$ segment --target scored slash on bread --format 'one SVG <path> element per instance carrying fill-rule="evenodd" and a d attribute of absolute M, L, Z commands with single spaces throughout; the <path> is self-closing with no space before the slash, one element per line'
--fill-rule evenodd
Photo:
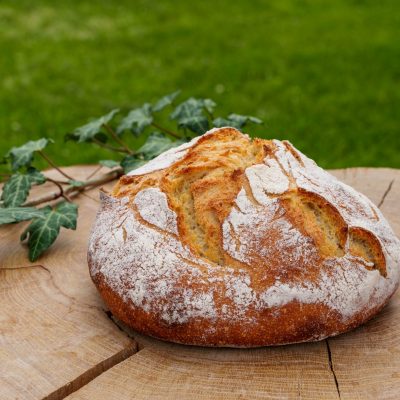
<path fill-rule="evenodd" d="M 232 128 L 221 128 L 212 130 L 188 143 L 166 152 L 142 167 L 121 178 L 110 195 L 101 192 L 102 205 L 93 228 L 89 244 L 88 259 L 91 275 L 107 305 L 116 317 L 140 332 L 174 342 L 211 346 L 232 346 L 247 347 L 317 340 L 346 331 L 368 320 L 382 308 L 398 286 L 400 253 L 399 242 L 377 207 L 364 196 L 320 168 L 286 141 L 252 139 Z"/>

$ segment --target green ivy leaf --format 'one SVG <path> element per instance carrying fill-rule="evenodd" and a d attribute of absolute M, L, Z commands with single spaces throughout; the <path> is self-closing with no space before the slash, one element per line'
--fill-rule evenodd
<path fill-rule="evenodd" d="M 214 111 L 217 104 L 212 100 L 210 99 L 203 99 L 204 107 L 208 112 L 208 113 L 212 115 Z"/>
<path fill-rule="evenodd" d="M 29 168 L 26 174 L 17 173 L 12 175 L 8 181 L 4 185 L 1 198 L 5 207 L 17 207 L 25 202 L 27 198 L 32 185 L 35 184 L 42 184 L 46 181 L 46 177 L 42 173 L 37 170 L 33 168 Z"/>
<path fill-rule="evenodd" d="M 213 124 L 215 127 L 219 127 L 230 126 L 239 129 L 243 128 L 247 123 L 251 122 L 257 124 L 262 124 L 262 120 L 252 116 L 241 115 L 237 114 L 230 114 L 226 119 L 224 118 L 217 118 L 213 120 Z"/>
<path fill-rule="evenodd" d="M 53 244 L 59 233 L 61 227 L 75 230 L 77 221 L 77 205 L 73 203 L 63 202 L 54 208 L 47 206 L 41 209 L 42 215 L 38 217 L 34 218 L 23 234 L 21 236 L 21 241 L 28 239 L 29 254 L 29 258 L 31 262 L 35 261 L 41 254 Z"/>
<path fill-rule="evenodd" d="M 208 118 L 204 114 L 204 109 L 213 109 L 213 104 L 216 104 L 209 99 L 201 99 L 189 98 L 189 99 L 178 105 L 173 112 L 170 117 L 172 119 L 177 120 L 179 127 L 183 128 L 187 128 L 197 134 L 202 134 L 206 132 L 209 127 Z"/>
<path fill-rule="evenodd" d="M 140 147 L 137 151 L 145 160 L 150 160 L 155 157 L 167 150 L 180 144 L 184 142 L 180 140 L 176 141 L 173 141 L 168 137 L 158 132 L 152 132 L 148 137 L 144 145 Z"/>
<path fill-rule="evenodd" d="M 247 116 L 249 122 L 251 122 L 257 124 L 263 124 L 263 121 L 260 119 L 256 117 L 251 116 Z"/>
<path fill-rule="evenodd" d="M 244 127 L 249 122 L 255 123 L 258 124 L 262 124 L 261 120 L 255 117 L 244 115 L 235 114 L 231 114 L 228 116 L 228 120 L 237 127 L 240 128 Z"/>
<path fill-rule="evenodd" d="M 69 185 L 70 185 L 74 187 L 80 187 L 84 185 L 85 183 L 81 181 L 75 180 L 68 180 Z"/>
<path fill-rule="evenodd" d="M 181 119 L 178 124 L 180 128 L 186 128 L 199 135 L 201 135 L 205 133 L 209 128 L 209 124 L 207 116 L 201 115 L 190 117 Z"/>
<path fill-rule="evenodd" d="M 52 139 L 42 138 L 35 141 L 29 141 L 23 145 L 19 147 L 14 147 L 10 150 L 6 156 L 11 158 L 12 170 L 15 171 L 19 168 L 23 166 L 29 166 L 33 160 L 33 156 L 35 152 L 43 150 L 49 143 L 53 143 Z"/>
<path fill-rule="evenodd" d="M 113 160 L 100 160 L 99 163 L 101 165 L 111 169 L 119 166 L 120 165 L 117 161 Z"/>
<path fill-rule="evenodd" d="M 131 130 L 136 136 L 140 135 L 147 126 L 151 125 L 153 121 L 152 110 L 150 103 L 146 103 L 141 107 L 130 111 L 130 113 L 124 118 L 123 118 L 120 124 L 117 128 L 116 133 L 120 134 L 126 130 Z"/>
<path fill-rule="evenodd" d="M 239 127 L 243 127 L 244 126 L 249 122 L 255 123 L 258 124 L 262 124 L 262 121 L 256 117 L 244 115 L 234 114 L 230 114 L 228 117 L 229 120 L 236 123 Z"/>
<path fill-rule="evenodd" d="M 189 118 L 203 114 L 204 102 L 202 99 L 198 99 L 191 97 L 177 106 L 171 114 L 170 118 L 179 122 L 182 119 Z"/>
<path fill-rule="evenodd" d="M 120 164 L 123 169 L 125 174 L 129 173 L 131 171 L 138 168 L 146 163 L 147 161 L 137 155 L 129 155 L 125 157 L 124 157 Z"/>
<path fill-rule="evenodd" d="M 231 126 L 232 122 L 225 118 L 220 117 L 213 119 L 213 126 L 217 128 L 225 127 L 230 126 Z"/>
<path fill-rule="evenodd" d="M 139 148 L 135 154 L 126 156 L 121 163 L 125 173 L 127 173 L 141 166 L 150 160 L 167 150 L 171 148 L 179 145 L 185 142 L 183 140 L 179 140 L 173 141 L 169 138 L 158 132 L 152 132 L 148 137 L 144 145 Z"/>
<path fill-rule="evenodd" d="M 26 220 L 29 220 L 36 217 L 41 217 L 42 211 L 33 207 L 10 207 L 8 208 L 0 208 L 0 225 L 12 223 L 19 222 Z"/>
<path fill-rule="evenodd" d="M 103 142 L 104 142 L 108 139 L 105 134 L 101 132 L 104 124 L 108 124 L 114 117 L 119 111 L 119 109 L 114 109 L 107 114 L 76 129 L 71 133 L 67 134 L 65 137 L 66 140 L 74 140 L 80 143 L 83 142 L 89 142 L 95 138 Z"/>
<path fill-rule="evenodd" d="M 172 104 L 173 104 L 174 100 L 179 96 L 180 92 L 181 91 L 176 91 L 172 93 L 163 97 L 154 105 L 153 110 L 153 111 L 157 112 Z"/>

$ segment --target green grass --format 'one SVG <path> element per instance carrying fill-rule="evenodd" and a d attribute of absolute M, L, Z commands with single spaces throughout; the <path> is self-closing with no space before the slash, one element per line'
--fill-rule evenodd
<path fill-rule="evenodd" d="M 97 1 L 3 0 L 0 4 L 0 154 L 4 153 L 13 145 L 44 136 L 54 137 L 58 142 L 49 150 L 60 164 L 90 163 L 109 155 L 88 145 L 64 144 L 62 138 L 66 132 L 115 107 L 130 108 L 180 88 L 185 96 L 207 96 L 217 101 L 220 115 L 234 112 L 258 116 L 265 121 L 265 126 L 250 128 L 253 135 L 271 138 L 286 138 L 324 167 L 375 166 L 400 167 L 400 86 L 400 4 L 399 0 L 385 1 L 324 1 L 289 0 L 269 1 L 137 1 Z"/>

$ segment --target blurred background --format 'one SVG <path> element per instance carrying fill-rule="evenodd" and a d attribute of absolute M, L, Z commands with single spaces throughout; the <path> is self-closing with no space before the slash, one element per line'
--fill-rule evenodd
<path fill-rule="evenodd" d="M 224 116 L 231 112 L 254 115 L 264 120 L 264 126 L 249 126 L 246 130 L 254 136 L 269 138 L 285 138 L 324 167 L 377 166 L 400 167 L 400 1 L 396 0 L 324 0 L 234 1 L 230 0 L 172 1 L 31 0 L 1 0 L 0 5 L 0 155 L 4 154 L 11 146 L 23 144 L 26 140 L 49 136 L 58 140 L 48 151 L 60 165 L 95 162 L 100 158 L 107 158 L 107 153 L 84 144 L 63 143 L 64 134 L 116 107 L 127 109 L 149 102 L 178 89 L 182 90 L 181 100 L 191 96 L 209 97 L 218 103 L 216 114 Z"/>

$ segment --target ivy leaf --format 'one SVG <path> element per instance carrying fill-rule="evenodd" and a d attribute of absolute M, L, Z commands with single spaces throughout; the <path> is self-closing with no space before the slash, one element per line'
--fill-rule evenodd
<path fill-rule="evenodd" d="M 202 99 L 198 99 L 191 97 L 177 106 L 171 114 L 170 118 L 179 122 L 182 119 L 194 117 L 202 114 L 204 106 L 204 102 Z"/>
<path fill-rule="evenodd" d="M 71 133 L 67 134 L 65 137 L 66 140 L 74 140 L 80 143 L 83 142 L 89 142 L 95 138 L 103 142 L 106 140 L 106 136 L 101 131 L 104 124 L 108 124 L 114 117 L 119 111 L 119 109 L 114 109 L 107 114 L 76 129 Z"/>
<path fill-rule="evenodd" d="M 209 128 L 209 124 L 208 119 L 206 116 L 202 115 L 199 115 L 195 116 L 181 119 L 178 124 L 180 128 L 187 128 L 193 132 L 199 135 L 201 135 L 205 133 Z"/>
<path fill-rule="evenodd" d="M 11 158 L 12 170 L 15 171 L 19 168 L 23 166 L 29 166 L 33 160 L 33 156 L 35 152 L 43 150 L 49 143 L 53 143 L 52 139 L 42 138 L 35 141 L 29 141 L 23 145 L 19 147 L 14 147 L 10 150 L 6 156 Z"/>
<path fill-rule="evenodd" d="M 176 91 L 172 93 L 163 97 L 154 105 L 153 110 L 153 111 L 157 112 L 174 103 L 172 102 L 177 98 L 180 93 L 180 91 Z"/>
<path fill-rule="evenodd" d="M 121 163 L 125 173 L 127 173 L 139 167 L 160 154 L 169 149 L 185 142 L 183 140 L 179 140 L 173 141 L 169 138 L 158 132 L 154 132 L 149 135 L 144 145 L 139 148 L 135 154 L 126 156 Z"/>
<path fill-rule="evenodd" d="M 153 121 L 152 110 L 150 103 L 145 103 L 142 107 L 131 110 L 129 114 L 124 118 L 122 120 L 116 131 L 118 135 L 127 130 L 131 130 L 136 136 L 140 135 L 147 126 L 151 125 Z"/>
<path fill-rule="evenodd" d="M 9 207 L 7 208 L 0 208 L 0 225 L 12 223 L 19 222 L 26 220 L 29 220 L 36 217 L 41 217 L 42 211 L 33 207 Z"/>
<path fill-rule="evenodd" d="M 260 119 L 256 117 L 251 116 L 247 116 L 249 122 L 251 122 L 257 124 L 263 124 L 263 121 Z"/>
<path fill-rule="evenodd" d="M 147 162 L 147 161 L 137 155 L 129 155 L 125 157 L 124 157 L 120 164 L 123 169 L 125 174 L 126 174 L 135 169 L 138 168 Z"/>
<path fill-rule="evenodd" d="M 68 181 L 69 185 L 73 186 L 74 187 L 80 187 L 84 185 L 86 183 L 81 181 L 75 180 L 71 180 L 73 179 L 69 180 Z"/>
<path fill-rule="evenodd" d="M 186 128 L 192 131 L 197 134 L 202 134 L 207 131 L 209 127 L 208 118 L 204 114 L 204 109 L 206 108 L 204 99 L 189 98 L 189 99 L 182 103 L 177 106 L 171 115 L 170 118 L 178 121 L 178 125 L 182 128 Z M 207 107 L 211 109 L 213 107 L 210 102 L 214 103 L 210 100 L 208 103 Z"/>
<path fill-rule="evenodd" d="M 224 127 L 231 126 L 232 122 L 227 119 L 220 117 L 213 119 L 213 126 L 219 128 Z"/>
<path fill-rule="evenodd" d="M 252 122 L 257 124 L 261 124 L 262 122 L 261 120 L 255 117 L 243 115 L 235 114 L 231 114 L 228 116 L 228 120 L 237 127 L 240 128 L 244 127 L 248 122 Z"/>
<path fill-rule="evenodd" d="M 21 236 L 21 242 L 28 238 L 29 258 L 31 262 L 35 261 L 41 254 L 53 244 L 59 233 L 61 227 L 75 230 L 77 221 L 77 205 L 73 203 L 63 202 L 54 208 L 47 206 L 41 209 L 41 216 L 35 217 L 25 231 Z"/>
<path fill-rule="evenodd" d="M 262 124 L 262 120 L 252 116 L 241 115 L 237 114 L 230 114 L 226 119 L 224 118 L 217 118 L 213 120 L 213 124 L 215 127 L 219 127 L 230 126 L 239 129 L 243 128 L 247 123 L 251 122 L 257 124 Z"/>
<path fill-rule="evenodd" d="M 29 168 L 26 174 L 17 173 L 12 175 L 8 181 L 4 185 L 1 198 L 5 207 L 17 207 L 24 203 L 27 198 L 32 185 L 35 184 L 42 184 L 46 181 L 46 177 L 42 173 L 37 170 L 33 168 Z"/>
<path fill-rule="evenodd" d="M 145 160 L 150 160 L 155 157 L 167 150 L 180 144 L 184 142 L 180 140 L 176 141 L 172 141 L 169 137 L 167 137 L 161 133 L 157 132 L 152 132 L 148 137 L 144 145 L 140 147 L 137 151 Z"/>
<path fill-rule="evenodd" d="M 239 127 L 243 127 L 245 125 L 249 122 L 255 123 L 258 124 L 262 124 L 262 120 L 252 116 L 243 115 L 235 114 L 230 114 L 228 117 L 229 120 L 236 123 Z"/>
<path fill-rule="evenodd" d="M 214 111 L 217 104 L 212 100 L 207 98 L 203 100 L 204 106 L 204 107 L 208 112 L 208 113 L 212 115 Z"/>
<path fill-rule="evenodd" d="M 113 160 L 100 160 L 99 163 L 101 165 L 111 169 L 119 166 L 120 165 L 117 161 Z"/>

